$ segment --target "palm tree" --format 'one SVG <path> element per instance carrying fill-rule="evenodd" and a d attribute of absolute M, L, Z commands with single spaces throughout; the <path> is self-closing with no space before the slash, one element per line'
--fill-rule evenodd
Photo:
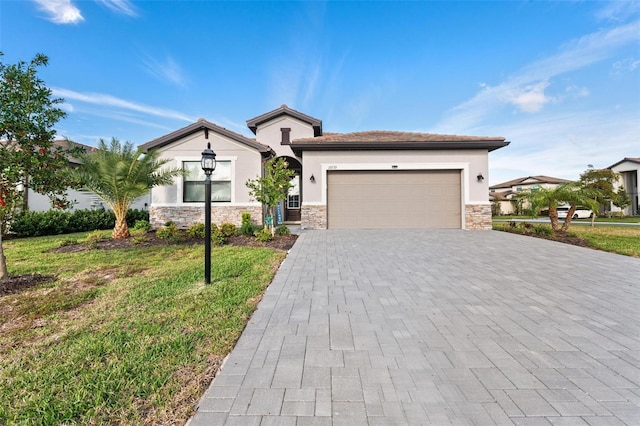
<path fill-rule="evenodd" d="M 112 238 L 117 239 L 128 238 L 130 234 L 126 221 L 126 214 L 129 208 L 136 198 L 143 195 L 153 187 L 172 183 L 173 178 L 183 173 L 181 169 L 169 168 L 162 167 L 171 160 L 165 159 L 159 159 L 159 152 L 150 152 L 144 155 L 140 150 L 136 150 L 131 142 L 121 143 L 118 139 L 112 138 L 110 145 L 101 139 L 96 151 L 86 153 L 81 155 L 81 165 L 73 172 L 86 189 L 91 190 L 107 204 L 114 212 L 116 220 Z"/>
<path fill-rule="evenodd" d="M 582 186 L 578 181 L 551 188 L 540 187 L 534 190 L 526 191 L 519 194 L 518 198 L 524 200 L 528 200 L 531 205 L 531 209 L 536 212 L 544 208 L 548 208 L 552 228 L 554 232 L 566 232 L 570 224 L 577 207 L 580 205 L 588 206 L 593 212 L 597 210 L 599 204 L 595 200 L 598 195 L 596 190 Z M 569 204 L 570 208 L 562 226 L 559 225 L 557 206 Z"/>

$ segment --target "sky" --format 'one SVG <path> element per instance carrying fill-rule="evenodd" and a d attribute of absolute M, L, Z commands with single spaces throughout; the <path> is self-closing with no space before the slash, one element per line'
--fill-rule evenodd
<path fill-rule="evenodd" d="M 57 136 L 90 145 L 113 137 L 139 145 L 204 118 L 237 133 L 254 138 L 245 121 L 284 105 L 322 120 L 324 132 L 386 130 L 481 136 L 503 136 L 511 144 L 489 154 L 489 184 L 537 174 L 575 180 L 587 167 L 606 168 L 626 157 L 640 157 L 640 1 L 422 1 L 402 2 L 380 1 L 260 1 L 0 0 L 0 50 L 5 64 L 31 60 L 37 52 L 49 56 L 49 65 L 38 72 L 55 97 L 63 98 L 67 117 L 56 125 Z"/>

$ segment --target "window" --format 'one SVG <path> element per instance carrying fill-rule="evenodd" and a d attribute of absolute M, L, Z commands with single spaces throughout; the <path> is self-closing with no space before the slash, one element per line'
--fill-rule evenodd
<path fill-rule="evenodd" d="M 185 171 L 183 190 L 183 202 L 204 202 L 205 198 L 205 175 L 202 169 L 199 161 L 185 161 L 182 166 Z M 215 169 L 211 176 L 211 198 L 212 202 L 231 202 L 231 161 L 218 161 Z"/>
<path fill-rule="evenodd" d="M 288 192 L 287 199 L 287 209 L 300 209 L 300 200 L 299 181 L 300 177 L 297 175 L 292 178 L 290 182 L 292 186 L 290 188 Z"/>

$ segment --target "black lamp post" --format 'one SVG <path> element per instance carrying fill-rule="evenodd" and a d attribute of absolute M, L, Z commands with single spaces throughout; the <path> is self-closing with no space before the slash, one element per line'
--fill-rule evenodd
<path fill-rule="evenodd" d="M 211 149 L 211 145 L 208 141 L 207 148 L 202 152 L 201 167 L 205 174 L 205 255 L 205 284 L 211 284 L 211 175 L 216 167 L 216 153 Z"/>

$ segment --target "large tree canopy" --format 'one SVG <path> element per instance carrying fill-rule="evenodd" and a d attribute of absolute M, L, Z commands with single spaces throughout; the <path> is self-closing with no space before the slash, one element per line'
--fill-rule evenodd
<path fill-rule="evenodd" d="M 37 75 L 38 68 L 47 65 L 49 59 L 41 54 L 36 55 L 29 63 L 21 61 L 16 64 L 6 64 L 2 62 L 2 53 L 0 52 L 0 237 L 0 280 L 8 277 L 2 242 L 2 237 L 8 229 L 7 225 L 13 216 L 17 207 L 21 206 L 28 187 L 39 193 L 49 195 L 56 207 L 66 207 L 66 191 L 73 183 L 68 173 L 67 149 L 54 144 L 55 131 L 53 127 L 66 113 L 57 106 L 64 101 L 53 97 L 51 91 Z"/>
<path fill-rule="evenodd" d="M 158 152 L 151 152 L 144 154 L 138 150 L 129 142 L 121 143 L 117 138 L 113 138 L 108 146 L 104 140 L 100 140 L 96 151 L 80 154 L 81 164 L 73 173 L 84 187 L 92 191 L 104 201 L 115 213 L 116 221 L 112 236 L 114 238 L 126 238 L 130 236 L 129 230 L 126 222 L 126 213 L 137 197 L 143 195 L 153 187 L 172 183 L 174 177 L 183 173 L 181 169 L 163 167 L 171 160 L 159 158 Z"/>

